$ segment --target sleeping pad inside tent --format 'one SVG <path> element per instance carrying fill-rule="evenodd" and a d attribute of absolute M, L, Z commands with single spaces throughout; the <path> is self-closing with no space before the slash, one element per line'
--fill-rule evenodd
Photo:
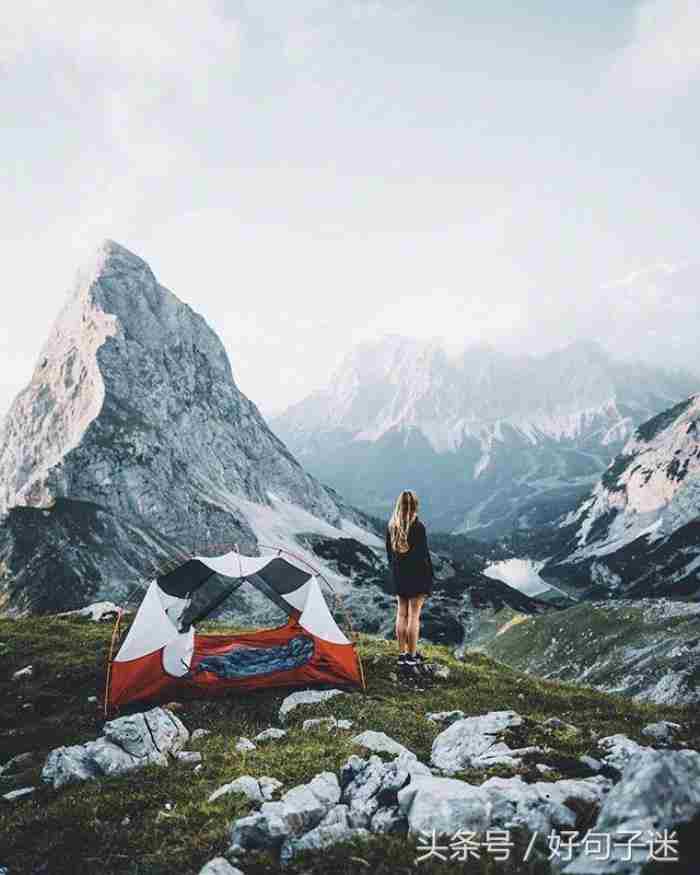
<path fill-rule="evenodd" d="M 162 702 L 176 699 L 217 697 L 233 691 L 268 687 L 336 684 L 361 685 L 361 671 L 355 647 L 338 627 L 329 609 L 316 576 L 278 555 L 269 557 L 245 557 L 233 551 L 218 557 L 196 557 L 151 581 L 129 630 L 110 667 L 106 707 L 112 711 L 132 702 Z M 195 634 L 195 624 L 216 612 L 246 580 L 286 612 L 288 620 L 282 627 L 241 634 Z"/>

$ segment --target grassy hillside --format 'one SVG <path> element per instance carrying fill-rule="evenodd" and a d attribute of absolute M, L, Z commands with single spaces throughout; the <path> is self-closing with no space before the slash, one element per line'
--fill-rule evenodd
<path fill-rule="evenodd" d="M 428 762 L 432 741 L 441 728 L 425 719 L 426 712 L 459 708 L 471 715 L 511 707 L 527 718 L 515 739 L 524 743 L 546 745 L 552 749 L 516 770 L 502 767 L 464 773 L 459 776 L 479 783 L 491 775 L 523 774 L 526 779 L 551 780 L 583 773 L 576 757 L 594 749 L 594 737 L 623 732 L 640 741 L 639 729 L 651 720 L 671 719 L 688 725 L 683 740 L 700 749 L 700 714 L 689 710 L 643 705 L 583 687 L 539 680 L 499 664 L 483 654 L 469 653 L 465 662 L 457 662 L 444 647 L 426 647 L 431 657 L 451 669 L 450 678 L 423 692 L 397 688 L 391 676 L 394 670 L 394 644 L 365 636 L 360 644 L 368 682 L 367 692 L 334 699 L 322 707 L 298 708 L 289 718 L 289 736 L 243 755 L 233 749 L 239 735 L 250 737 L 277 722 L 277 710 L 286 692 L 263 692 L 211 702 L 188 702 L 177 713 L 191 731 L 202 726 L 212 734 L 187 746 L 203 752 L 204 767 L 197 773 L 184 764 L 147 768 L 131 775 L 70 786 L 58 791 L 42 786 L 32 798 L 0 807 L 0 863 L 12 873 L 128 873 L 132 875 L 191 874 L 226 849 L 230 820 L 250 810 L 248 801 L 228 795 L 211 804 L 207 799 L 212 790 L 242 774 L 269 775 L 284 781 L 284 791 L 326 769 L 337 770 L 354 750 L 349 737 L 364 729 L 383 730 Z M 59 745 L 87 741 L 99 734 L 99 711 L 87 698 L 102 695 L 105 659 L 112 628 L 83 620 L 42 617 L 0 623 L 0 762 L 27 751 L 37 752 L 36 763 L 11 783 L 4 782 L 2 793 L 17 786 L 40 785 L 39 774 L 46 752 Z M 413 865 L 416 845 L 405 837 L 375 837 L 367 845 L 347 846 L 300 858 L 289 873 L 336 873 L 445 872 L 445 863 Z M 447 865 L 450 872 L 548 873 L 547 863 L 524 864 L 516 851 L 510 864 L 495 868 L 494 860 Z M 301 720 L 330 713 L 356 722 L 352 732 L 302 733 Z M 278 872 L 273 858 L 261 854 L 240 864 L 247 875 Z M 554 715 L 579 726 L 581 733 L 547 730 L 537 722 Z M 11 681 L 12 672 L 29 664 L 34 665 L 34 678 L 20 683 Z M 543 777 L 534 767 L 534 762 L 548 763 L 556 770 Z M 584 829 L 587 812 L 579 814 Z"/>
<path fill-rule="evenodd" d="M 516 669 L 552 679 L 584 682 L 609 692 L 615 691 L 653 701 L 700 703 L 700 606 L 665 600 L 640 599 L 582 603 L 565 610 L 531 617 L 520 614 L 517 622 L 512 622 L 513 612 L 497 614 L 502 623 L 496 634 L 475 643 L 486 653 Z"/>

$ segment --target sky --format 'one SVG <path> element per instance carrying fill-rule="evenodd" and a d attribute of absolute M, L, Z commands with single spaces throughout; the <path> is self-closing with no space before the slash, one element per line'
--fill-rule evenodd
<path fill-rule="evenodd" d="M 515 352 L 542 353 L 579 338 L 596 338 L 615 355 L 700 371 L 698 348 L 700 272 L 700 176 L 697 159 L 700 119 L 700 3 L 695 0 L 589 0 L 585 3 L 448 0 L 221 0 L 97 3 L 92 0 L 25 0 L 7 7 L 0 22 L 0 163 L 4 204 L 0 216 L 0 416 L 29 379 L 41 347 L 80 267 L 104 238 L 113 238 L 147 260 L 161 283 L 207 318 L 227 347 L 237 384 L 269 415 L 324 385 L 352 344 L 389 333 L 442 338 L 450 349 L 481 341 Z"/>

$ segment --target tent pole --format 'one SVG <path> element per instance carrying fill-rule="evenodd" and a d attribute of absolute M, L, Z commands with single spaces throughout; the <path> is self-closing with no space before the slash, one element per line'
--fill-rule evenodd
<path fill-rule="evenodd" d="M 117 616 L 113 630 L 110 646 L 107 665 L 106 678 L 104 702 L 104 715 L 106 720 L 108 713 L 108 706 L 110 685 L 115 643 L 119 627 L 122 614 L 122 608 L 118 607 Z"/>

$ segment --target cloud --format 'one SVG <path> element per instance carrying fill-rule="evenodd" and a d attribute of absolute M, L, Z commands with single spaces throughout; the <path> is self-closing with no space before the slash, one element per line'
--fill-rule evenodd
<path fill-rule="evenodd" d="M 634 12 L 632 40 L 619 51 L 609 69 L 606 84 L 643 94 L 667 94 L 681 91 L 700 78 L 700 5 L 694 0 L 650 0 L 639 5 Z"/>

